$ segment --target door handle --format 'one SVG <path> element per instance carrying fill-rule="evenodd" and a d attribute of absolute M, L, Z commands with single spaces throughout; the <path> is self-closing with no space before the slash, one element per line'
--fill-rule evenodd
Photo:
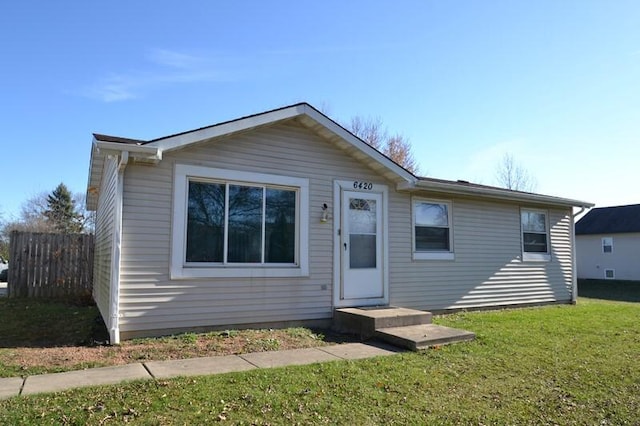
<path fill-rule="evenodd" d="M 346 252 L 347 249 L 347 243 L 344 243 L 344 248 Z"/>

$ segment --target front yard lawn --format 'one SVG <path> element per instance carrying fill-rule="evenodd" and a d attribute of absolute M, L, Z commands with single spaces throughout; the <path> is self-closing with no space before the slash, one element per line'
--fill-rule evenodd
<path fill-rule="evenodd" d="M 103 424 L 129 422 L 144 424 L 204 424 L 215 422 L 234 424 L 362 424 L 534 424 L 635 425 L 640 423 L 640 304 L 582 298 L 576 306 L 563 305 L 534 308 L 465 313 L 436 318 L 438 323 L 477 332 L 477 341 L 418 352 L 356 361 L 348 361 L 152 382 L 137 382 L 124 385 L 80 389 L 40 396 L 14 398 L 0 402 L 0 424 Z"/>
<path fill-rule="evenodd" d="M 278 330 L 234 330 L 206 333 L 187 333 L 168 337 L 137 339 L 123 342 L 118 346 L 107 346 L 103 344 L 109 337 L 95 305 L 79 304 L 33 299 L 14 299 L 0 298 L 0 377 L 22 376 L 147 361 L 245 353 L 294 348 L 322 346 L 346 338 L 327 333 L 323 334 L 304 328 L 293 328 Z"/>

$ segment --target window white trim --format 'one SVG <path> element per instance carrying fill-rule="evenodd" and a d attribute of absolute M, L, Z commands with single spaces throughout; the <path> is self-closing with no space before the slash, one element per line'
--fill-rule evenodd
<path fill-rule="evenodd" d="M 177 164 L 174 171 L 174 177 L 171 260 L 170 265 L 170 273 L 171 279 L 179 279 L 221 277 L 296 277 L 309 275 L 309 180 L 305 178 L 299 178 L 284 176 L 207 167 Z M 213 179 L 227 182 L 266 185 L 280 185 L 298 189 L 298 199 L 296 209 L 296 240 L 297 248 L 295 265 L 261 264 L 253 264 L 241 265 L 236 264 L 218 265 L 190 265 L 185 263 L 187 218 L 188 194 L 189 178 L 200 179 Z"/>
<path fill-rule="evenodd" d="M 613 237 L 604 237 L 601 239 L 602 245 L 602 253 L 605 254 L 612 254 L 613 252 Z M 606 249 L 606 247 L 610 248 L 608 252 Z"/>
<path fill-rule="evenodd" d="M 549 214 L 547 210 L 532 208 L 521 208 L 519 217 L 520 223 L 520 234 L 522 258 L 523 261 L 546 262 L 551 261 L 551 254 L 550 249 L 551 243 L 550 239 L 549 218 Z M 522 213 L 528 212 L 544 214 L 545 218 L 546 246 L 546 252 L 526 252 L 524 248 L 524 232 L 522 220 Z"/>
<path fill-rule="evenodd" d="M 607 268 L 609 269 L 604 269 L 604 279 L 610 280 L 614 280 L 615 278 L 615 269 L 611 269 Z M 609 271 L 611 273 L 609 277 L 608 275 Z"/>
<path fill-rule="evenodd" d="M 452 213 L 453 207 L 452 201 L 446 200 L 425 198 L 421 197 L 412 197 L 411 200 L 411 228 L 412 242 L 412 256 L 414 260 L 455 260 Z M 415 235 L 416 221 L 416 203 L 421 203 L 442 204 L 447 206 L 449 237 L 449 250 L 433 251 L 420 251 L 416 250 L 416 239 Z"/>

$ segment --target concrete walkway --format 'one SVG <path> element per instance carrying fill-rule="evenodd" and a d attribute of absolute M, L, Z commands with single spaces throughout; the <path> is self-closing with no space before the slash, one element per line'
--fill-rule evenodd
<path fill-rule="evenodd" d="M 193 376 L 219 374 L 263 368 L 281 367 L 293 365 L 303 365 L 322 362 L 359 359 L 396 354 L 403 351 L 395 347 L 377 343 L 348 343 L 322 347 L 268 352 L 252 353 L 237 355 L 162 361 L 154 361 L 117 366 L 30 376 L 26 377 L 0 378 L 0 399 L 6 399 L 14 396 L 53 392 L 88 386 L 109 385 L 135 380 L 144 380 L 163 379 L 181 376 Z"/>

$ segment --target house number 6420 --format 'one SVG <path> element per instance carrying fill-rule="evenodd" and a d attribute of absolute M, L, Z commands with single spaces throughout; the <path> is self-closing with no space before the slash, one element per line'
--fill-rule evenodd
<path fill-rule="evenodd" d="M 361 189 L 370 190 L 373 188 L 373 184 L 370 182 L 358 181 L 354 181 L 353 184 L 353 188 L 356 189 Z"/>

